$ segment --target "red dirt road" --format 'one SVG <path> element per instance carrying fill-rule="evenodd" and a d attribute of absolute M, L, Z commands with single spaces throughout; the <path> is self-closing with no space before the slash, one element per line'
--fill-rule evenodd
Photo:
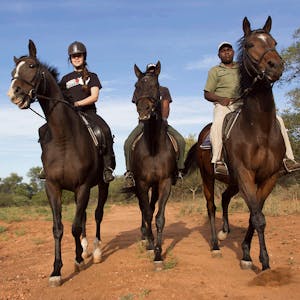
<path fill-rule="evenodd" d="M 93 264 L 86 260 L 87 268 L 79 273 L 74 273 L 74 246 L 70 223 L 65 222 L 62 252 L 64 265 L 62 270 L 63 284 L 57 288 L 48 288 L 48 276 L 52 270 L 53 254 L 52 222 L 42 221 L 19 222 L 8 224 L 0 223 L 9 229 L 5 233 L 5 239 L 0 233 L 0 299 L 120 299 L 124 300 L 137 299 L 244 299 L 300 299 L 300 220 L 299 215 L 267 217 L 266 240 L 270 258 L 271 270 L 260 272 L 260 264 L 258 258 L 258 240 L 256 234 L 253 239 L 251 254 L 256 270 L 241 270 L 239 266 L 241 255 L 241 244 L 248 222 L 248 213 L 237 213 L 230 215 L 231 233 L 226 240 L 221 243 L 222 258 L 212 258 L 209 249 L 210 231 L 206 215 L 195 213 L 189 216 L 179 216 L 180 208 L 187 204 L 168 203 L 167 207 L 163 249 L 165 265 L 170 268 L 159 271 L 154 271 L 153 263 L 138 241 L 140 236 L 140 213 L 137 205 L 113 206 L 105 212 L 102 228 L 102 239 L 103 261 L 99 264 Z M 94 222 L 90 216 L 88 222 L 88 238 L 91 249 L 94 233 Z M 221 217 L 218 212 L 217 225 L 221 227 Z M 26 234 L 17 236 L 19 230 L 25 230 Z"/>

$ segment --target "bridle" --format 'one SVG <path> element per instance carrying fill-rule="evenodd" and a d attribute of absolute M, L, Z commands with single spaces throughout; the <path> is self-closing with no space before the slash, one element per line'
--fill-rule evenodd
<path fill-rule="evenodd" d="M 154 97 L 153 95 L 148 95 L 147 93 L 143 93 L 137 97 L 135 100 L 136 105 L 138 106 L 139 101 L 142 99 L 148 99 L 150 102 L 152 106 L 147 117 L 148 118 L 152 117 L 151 116 L 151 115 L 155 115 L 156 118 L 158 118 L 157 109 L 159 102 L 159 100 L 160 96 L 158 92 L 158 97 Z M 148 76 L 154 76 L 151 74 L 146 74 L 145 77 Z M 144 118 L 140 118 L 139 116 L 139 120 L 145 120 Z"/>
<path fill-rule="evenodd" d="M 38 95 L 37 96 L 37 91 L 42 81 L 43 81 L 44 86 L 43 90 L 44 92 L 42 93 L 45 93 L 46 89 L 46 85 L 45 76 L 44 72 L 41 72 L 41 69 L 40 64 L 37 64 L 38 68 L 36 73 L 32 80 L 30 81 L 27 80 L 18 76 L 14 76 L 13 75 L 12 80 L 17 80 L 22 82 L 30 86 L 32 88 L 27 92 L 25 92 L 23 88 L 22 91 L 24 95 L 23 100 L 25 100 L 26 95 L 29 99 L 29 103 L 33 103 L 36 99 Z"/>
<path fill-rule="evenodd" d="M 265 70 L 259 70 L 258 67 L 264 58 L 266 54 L 270 52 L 277 51 L 275 47 L 265 49 L 265 50 L 262 54 L 258 60 L 253 58 L 249 53 L 246 47 L 245 48 L 246 41 L 244 41 L 242 60 L 242 62 L 246 72 L 249 76 L 249 77 L 253 78 L 252 82 L 248 88 L 244 89 L 241 96 L 234 100 L 236 101 L 241 99 L 250 93 L 252 90 L 257 81 L 260 81 L 264 79 L 266 74 L 265 75 Z M 252 33 L 252 34 L 259 33 L 267 33 L 263 30 L 257 30 Z M 270 85 L 273 86 L 273 83 Z M 254 72 L 254 77 L 253 75 Z"/>
<path fill-rule="evenodd" d="M 31 81 L 29 81 L 19 76 L 14 76 L 13 75 L 12 80 L 17 80 L 22 82 L 30 86 L 32 88 L 27 92 L 22 89 L 22 92 L 24 95 L 22 100 L 25 101 L 26 96 L 29 99 L 28 104 L 30 110 L 31 110 L 39 116 L 45 119 L 44 117 L 30 107 L 30 103 L 31 104 L 35 102 L 39 100 L 37 99 L 42 99 L 55 101 L 62 102 L 73 108 L 73 106 L 67 101 L 63 99 L 57 99 L 50 97 L 45 96 L 46 91 L 47 87 L 47 82 L 45 77 L 45 73 L 42 69 L 40 64 L 36 63 L 37 70 L 35 74 L 35 75 Z M 37 93 L 41 85 L 42 84 L 44 85 L 40 94 Z"/>
<path fill-rule="evenodd" d="M 262 80 L 265 76 L 265 72 L 263 69 L 262 71 L 258 69 L 258 67 L 264 58 L 267 53 L 275 51 L 276 53 L 277 51 L 275 47 L 265 49 L 261 56 L 258 60 L 254 59 L 249 53 L 247 49 L 244 45 L 243 49 L 244 53 L 243 58 L 243 62 L 245 69 L 247 73 L 250 77 L 253 77 L 251 70 L 249 70 L 248 66 L 254 71 L 256 80 Z M 252 32 L 252 35 L 258 33 L 263 33 L 268 34 L 263 30 L 257 30 Z M 246 44 L 246 41 L 243 43 Z"/>

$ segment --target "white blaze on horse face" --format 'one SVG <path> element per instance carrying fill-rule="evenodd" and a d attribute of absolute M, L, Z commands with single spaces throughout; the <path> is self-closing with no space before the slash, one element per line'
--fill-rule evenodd
<path fill-rule="evenodd" d="M 10 87 L 7 94 L 8 94 L 9 98 L 13 100 L 15 98 L 14 91 L 13 86 L 14 88 L 14 83 L 15 83 L 17 79 L 13 79 L 11 83 Z M 15 78 L 17 78 L 19 75 L 21 67 L 25 64 L 24 60 L 23 62 L 19 63 L 16 69 L 16 71 L 14 77 Z"/>
<path fill-rule="evenodd" d="M 263 34 L 259 34 L 257 37 L 263 41 L 265 43 L 267 43 L 267 36 Z"/>

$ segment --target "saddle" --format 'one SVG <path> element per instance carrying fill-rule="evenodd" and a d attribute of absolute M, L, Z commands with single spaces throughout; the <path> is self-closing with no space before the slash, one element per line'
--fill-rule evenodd
<path fill-rule="evenodd" d="M 179 151 L 178 144 L 175 138 L 169 133 L 167 133 L 168 136 L 171 142 L 175 152 L 177 156 L 179 155 Z M 137 143 L 141 138 L 143 136 L 143 132 L 139 134 L 134 141 L 131 147 L 132 152 L 133 151 Z"/>
<path fill-rule="evenodd" d="M 86 127 L 87 127 L 89 133 L 92 139 L 94 144 L 98 150 L 101 155 L 105 150 L 106 146 L 105 137 L 99 125 L 86 114 L 82 112 L 80 112 L 78 113 Z"/>
<path fill-rule="evenodd" d="M 239 109 L 227 114 L 224 119 L 223 123 L 222 132 L 222 136 L 223 142 L 227 140 L 230 135 L 230 133 L 239 115 L 241 110 Z M 204 139 L 201 145 L 200 146 L 201 149 L 206 150 L 210 150 L 212 147 L 210 139 L 210 130 L 209 130 L 204 138 Z"/>
<path fill-rule="evenodd" d="M 78 114 L 85 125 L 93 141 L 93 142 L 100 154 L 100 155 L 104 152 L 106 148 L 106 144 L 105 137 L 99 125 L 86 114 L 82 112 L 78 112 Z M 50 128 L 49 128 L 47 123 L 46 123 L 39 128 L 39 139 L 38 141 L 42 146 L 46 144 L 50 141 L 52 137 Z"/>

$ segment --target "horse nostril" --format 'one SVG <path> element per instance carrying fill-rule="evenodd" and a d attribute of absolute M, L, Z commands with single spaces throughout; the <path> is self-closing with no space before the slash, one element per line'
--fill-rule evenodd
<path fill-rule="evenodd" d="M 274 68 L 275 67 L 275 63 L 272 61 L 268 61 L 268 63 L 269 67 Z"/>

